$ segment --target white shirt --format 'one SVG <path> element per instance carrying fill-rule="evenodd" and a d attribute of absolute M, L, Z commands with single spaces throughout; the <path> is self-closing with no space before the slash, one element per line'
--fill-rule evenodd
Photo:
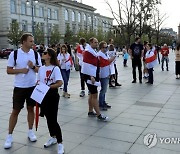
<path fill-rule="evenodd" d="M 15 67 L 15 69 L 29 68 L 29 69 L 28 73 L 27 74 L 19 73 L 15 75 L 15 79 L 14 84 L 15 87 L 23 88 L 27 88 L 35 86 L 36 82 L 36 74 L 33 69 L 30 68 L 28 66 L 28 61 L 32 61 L 34 66 L 36 66 L 36 62 L 34 52 L 31 48 L 29 52 L 25 52 L 20 48 L 19 50 L 18 48 L 17 55 L 16 64 L 15 66 L 14 57 L 14 51 L 12 52 L 11 53 L 8 60 L 8 67 Z M 40 56 L 38 53 L 38 61 L 40 67 L 42 65 Z"/>
<path fill-rule="evenodd" d="M 70 55 L 71 54 L 67 53 L 64 55 L 61 53 L 59 53 L 57 58 L 60 62 L 60 68 L 63 69 L 70 70 L 71 65 L 70 60 Z"/>
<path fill-rule="evenodd" d="M 59 67 L 51 65 L 49 66 L 45 66 L 45 65 L 41 67 L 40 66 L 38 73 L 38 81 L 45 84 L 49 85 L 53 83 L 56 83 L 56 81 L 61 80 L 61 81 L 63 80 L 62 77 Z M 54 67 L 54 71 L 53 69 Z"/>

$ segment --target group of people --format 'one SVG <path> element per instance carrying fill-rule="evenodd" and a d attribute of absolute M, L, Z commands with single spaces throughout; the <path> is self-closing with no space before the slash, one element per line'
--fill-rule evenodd
<path fill-rule="evenodd" d="M 60 126 L 57 121 L 58 108 L 60 96 L 57 89 L 63 85 L 63 97 L 70 98 L 70 94 L 68 92 L 68 85 L 70 74 L 70 70 L 73 64 L 73 61 L 70 53 L 68 53 L 68 48 L 66 44 L 60 45 L 58 53 L 52 48 L 43 49 L 45 48 L 40 47 L 40 54 L 36 54 L 32 49 L 34 43 L 34 39 L 32 35 L 28 33 L 22 35 L 21 41 L 22 46 L 16 51 L 11 52 L 8 60 L 7 71 L 8 74 L 15 74 L 14 88 L 13 93 L 13 109 L 9 119 L 9 131 L 5 141 L 4 148 L 8 149 L 12 147 L 13 139 L 12 134 L 17 122 L 19 114 L 26 101 L 28 125 L 29 126 L 28 137 L 31 142 L 36 142 L 37 138 L 33 132 L 34 116 L 34 107 L 37 103 L 31 99 L 31 95 L 36 85 L 41 83 L 46 84 L 50 88 L 44 98 L 40 106 L 41 110 L 40 116 L 46 116 L 47 124 L 49 130 L 50 138 L 44 145 L 45 148 L 57 143 L 58 143 L 58 154 L 64 154 L 64 147 L 62 143 L 62 134 Z M 101 111 L 106 111 L 112 107 L 106 101 L 106 95 L 108 84 L 110 88 L 122 85 L 118 83 L 118 72 L 116 64 L 116 57 L 117 55 L 116 50 L 113 44 L 113 39 L 110 39 L 108 44 L 104 40 L 99 43 L 96 38 L 93 37 L 89 39 L 89 45 L 84 38 L 81 38 L 76 47 L 76 53 L 78 58 L 79 66 L 81 88 L 80 97 L 85 97 L 85 85 L 87 86 L 89 93 L 88 103 L 89 107 L 88 112 L 88 117 L 96 117 L 100 121 L 108 121 L 108 117 L 102 114 Z M 123 64 L 126 68 L 127 64 L 127 56 L 130 55 L 132 62 L 132 67 L 133 79 L 132 83 L 136 83 L 136 67 L 138 67 L 139 75 L 139 82 L 142 83 L 142 58 L 143 60 L 145 77 L 148 78 L 147 84 L 153 84 L 153 69 L 157 62 L 157 50 L 150 43 L 146 42 L 143 46 L 140 42 L 140 38 L 138 36 L 132 46 L 131 44 L 129 51 L 123 46 L 125 58 Z M 162 56 L 162 71 L 164 71 L 164 61 L 166 61 L 166 69 L 168 72 L 168 57 L 169 51 L 166 44 L 161 50 Z M 178 45 L 176 53 L 176 72 L 177 78 L 180 78 L 180 45 Z M 101 88 L 98 96 L 98 86 L 102 87 Z M 37 80 L 36 77 L 36 72 L 37 74 Z"/>

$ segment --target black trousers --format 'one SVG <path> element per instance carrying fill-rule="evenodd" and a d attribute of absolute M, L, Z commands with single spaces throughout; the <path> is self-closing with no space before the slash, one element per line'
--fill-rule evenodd
<path fill-rule="evenodd" d="M 85 90 L 85 83 L 84 76 L 81 72 L 81 66 L 79 64 L 79 68 L 80 78 L 81 86 L 81 90 Z"/>
<path fill-rule="evenodd" d="M 142 64 L 141 59 L 132 59 L 132 65 L 133 71 L 132 69 L 133 76 L 133 80 L 137 81 L 136 80 L 136 67 L 138 67 L 139 75 L 139 80 L 142 80 Z"/>
<path fill-rule="evenodd" d="M 125 67 L 127 64 L 127 59 L 124 59 L 123 64 Z"/>
<path fill-rule="evenodd" d="M 148 80 L 149 83 L 153 84 L 153 68 L 149 68 L 148 71 L 149 75 Z"/>
<path fill-rule="evenodd" d="M 176 64 L 175 67 L 175 71 L 176 75 L 180 75 L 180 61 L 176 61 L 175 64 Z"/>
<path fill-rule="evenodd" d="M 58 144 L 59 143 L 63 142 L 62 141 L 62 134 L 61 129 L 57 121 L 58 107 L 59 103 L 59 99 L 60 97 L 58 93 L 58 89 L 50 89 L 46 95 L 41 105 L 41 108 L 47 120 L 47 123 L 49 131 L 51 137 L 56 136 Z"/>

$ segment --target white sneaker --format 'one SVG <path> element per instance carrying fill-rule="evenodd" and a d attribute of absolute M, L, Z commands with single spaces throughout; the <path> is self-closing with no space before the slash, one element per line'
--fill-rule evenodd
<path fill-rule="evenodd" d="M 37 138 L 32 130 L 29 130 L 28 135 L 29 140 L 32 142 L 36 142 L 37 140 Z"/>
<path fill-rule="evenodd" d="M 64 148 L 63 144 L 58 144 L 58 154 L 64 154 Z"/>
<path fill-rule="evenodd" d="M 52 137 L 44 144 L 44 148 L 46 148 L 57 143 L 57 139 Z"/>
<path fill-rule="evenodd" d="M 6 139 L 4 146 L 5 149 L 8 149 L 12 147 L 13 137 L 12 139 L 12 134 L 9 134 Z"/>

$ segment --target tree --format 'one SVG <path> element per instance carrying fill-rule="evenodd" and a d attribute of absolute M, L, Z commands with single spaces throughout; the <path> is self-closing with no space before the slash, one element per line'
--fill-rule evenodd
<path fill-rule="evenodd" d="M 56 25 L 54 26 L 53 27 L 51 33 L 50 40 L 50 44 L 58 44 L 61 38 L 60 31 L 59 33 L 58 26 Z"/>
<path fill-rule="evenodd" d="M 64 42 L 68 42 L 70 44 L 74 42 L 72 41 L 73 39 L 73 35 L 74 35 L 71 29 L 70 28 L 69 24 L 67 24 L 66 29 L 65 35 L 64 38 Z"/>
<path fill-rule="evenodd" d="M 116 30 L 120 32 L 119 34 L 125 41 L 127 45 L 129 45 L 133 36 L 135 37 L 137 35 L 142 36 L 143 32 L 144 33 L 143 28 L 145 24 L 149 19 L 151 15 L 151 11 L 155 8 L 156 5 L 160 3 L 159 0 L 117 0 L 117 4 L 118 10 L 119 11 L 115 12 L 116 8 L 113 8 L 108 0 L 105 0 L 105 1 L 109 7 L 112 14 L 118 25 L 116 26 Z"/>
<path fill-rule="evenodd" d="M 9 44 L 14 45 L 18 48 L 18 46 L 20 43 L 20 39 L 23 33 L 24 32 L 20 29 L 19 24 L 16 20 L 13 20 L 10 25 L 10 27 L 8 35 L 7 34 L 8 39 L 8 43 L 11 43 Z"/>
<path fill-rule="evenodd" d="M 34 34 L 35 44 L 42 44 L 43 43 L 44 44 L 45 39 L 43 30 L 41 28 L 39 23 L 35 25 Z"/>

